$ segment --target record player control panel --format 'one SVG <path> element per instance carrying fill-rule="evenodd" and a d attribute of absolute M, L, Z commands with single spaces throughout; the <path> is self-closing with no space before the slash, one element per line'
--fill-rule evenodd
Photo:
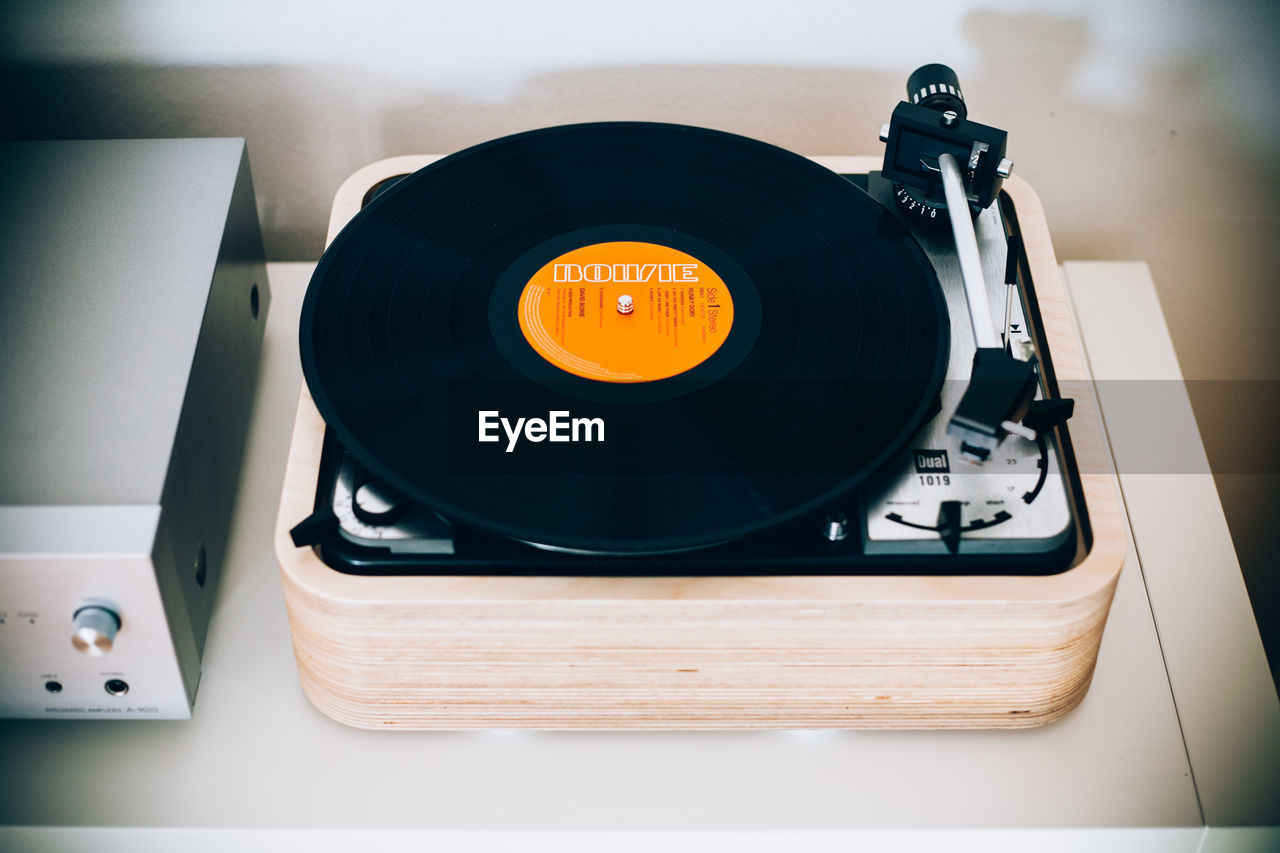
<path fill-rule="evenodd" d="M 970 367 L 975 349 L 972 331 L 961 323 L 953 324 L 948 375 L 940 393 L 941 416 L 930 419 L 915 433 L 901 452 L 861 488 L 867 554 L 1022 553 L 1053 550 L 1074 534 L 1058 444 L 1052 433 L 1006 436 L 986 463 L 978 466 L 961 458 L 958 439 L 950 433 L 947 415 L 957 409 L 968 388 Z M 1034 349 L 1019 288 L 1004 283 L 1009 252 L 1000 210 L 995 205 L 981 212 L 974 224 L 980 245 L 987 296 L 1001 318 L 1008 314 L 1004 332 L 1012 352 L 1029 353 Z M 966 302 L 956 256 L 947 232 L 920 230 L 916 236 L 937 271 L 952 316 L 963 316 Z M 885 180 L 870 180 L 868 189 L 887 202 L 895 190 Z M 1035 387 L 1036 400 L 1043 398 L 1043 388 Z"/>

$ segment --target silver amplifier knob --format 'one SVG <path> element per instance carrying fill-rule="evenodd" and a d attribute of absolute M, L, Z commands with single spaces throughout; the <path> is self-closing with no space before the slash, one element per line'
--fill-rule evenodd
<path fill-rule="evenodd" d="M 112 649 L 115 636 L 121 625 L 120 618 L 114 611 L 102 606 L 91 605 L 82 607 L 75 612 L 72 644 L 77 650 L 95 657 L 105 655 Z"/>

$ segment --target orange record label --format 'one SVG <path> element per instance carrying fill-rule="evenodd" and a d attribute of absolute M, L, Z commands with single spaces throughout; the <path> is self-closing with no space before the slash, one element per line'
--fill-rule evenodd
<path fill-rule="evenodd" d="M 560 255 L 539 269 L 524 287 L 518 306 L 518 323 L 527 342 L 548 362 L 576 376 L 607 382 L 645 382 L 676 376 L 704 362 L 722 346 L 733 324 L 733 299 L 722 279 L 710 267 L 685 252 L 650 242 L 619 242 L 591 244 Z"/>

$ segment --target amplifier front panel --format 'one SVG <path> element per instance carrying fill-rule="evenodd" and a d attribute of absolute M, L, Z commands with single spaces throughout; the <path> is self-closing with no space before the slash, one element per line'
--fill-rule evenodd
<path fill-rule="evenodd" d="M 0 554 L 0 717 L 52 719 L 187 719 L 191 713 L 149 556 L 57 556 Z M 119 626 L 106 653 L 94 655 L 73 645 L 77 612 L 90 606 L 117 616 Z"/>

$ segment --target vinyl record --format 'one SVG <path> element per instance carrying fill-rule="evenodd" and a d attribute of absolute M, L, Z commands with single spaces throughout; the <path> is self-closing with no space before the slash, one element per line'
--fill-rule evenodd
<path fill-rule="evenodd" d="M 392 486 L 460 524 L 541 546 L 599 553 L 662 553 L 722 543 L 820 508 L 844 495 L 896 451 L 926 416 L 945 373 L 950 332 L 940 287 L 924 254 L 894 217 L 851 182 L 797 155 L 754 140 L 710 130 L 666 124 L 608 123 L 557 127 L 503 138 L 451 155 L 405 178 L 372 201 L 335 239 L 319 263 L 304 300 L 300 338 L 304 375 L 318 409 L 343 446 Z"/>

